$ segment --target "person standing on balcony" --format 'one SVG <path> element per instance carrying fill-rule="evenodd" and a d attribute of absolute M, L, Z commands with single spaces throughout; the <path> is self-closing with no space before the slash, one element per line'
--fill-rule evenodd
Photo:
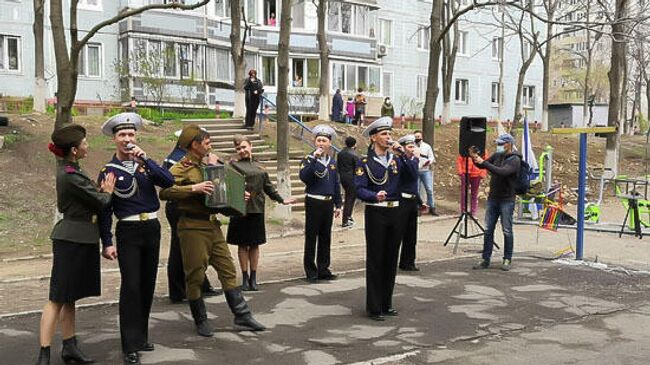
<path fill-rule="evenodd" d="M 334 96 L 332 101 L 331 120 L 336 122 L 340 122 L 342 121 L 342 117 L 344 104 L 340 89 L 337 89 Z"/>
<path fill-rule="evenodd" d="M 267 25 L 272 26 L 276 26 L 277 24 L 276 16 L 275 13 L 271 13 L 269 19 L 267 21 Z"/>
<path fill-rule="evenodd" d="M 264 91 L 262 81 L 257 78 L 257 72 L 255 69 L 251 69 L 248 74 L 249 76 L 246 80 L 244 85 L 246 110 L 245 127 L 246 129 L 251 130 L 254 128 L 257 111 L 261 97 Z"/>
<path fill-rule="evenodd" d="M 363 93 L 363 89 L 358 87 L 358 92 L 355 97 L 354 101 L 355 107 L 354 124 L 358 126 L 363 125 L 363 120 L 364 118 L 367 101 L 366 97 Z"/>

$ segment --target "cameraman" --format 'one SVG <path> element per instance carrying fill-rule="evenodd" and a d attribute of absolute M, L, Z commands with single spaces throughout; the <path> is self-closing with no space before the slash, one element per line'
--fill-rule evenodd
<path fill-rule="evenodd" d="M 512 228 L 513 215 L 515 203 L 515 186 L 522 156 L 513 150 L 515 140 L 511 135 L 506 133 L 499 136 L 495 141 L 497 145 L 495 153 L 485 160 L 478 154 L 475 148 L 471 147 L 469 153 L 477 167 L 488 170 L 491 175 L 490 190 L 486 206 L 484 244 L 481 261 L 472 268 L 477 269 L 487 269 L 490 265 L 495 229 L 497 220 L 500 216 L 504 238 L 504 255 L 501 270 L 510 271 L 514 240 Z"/>

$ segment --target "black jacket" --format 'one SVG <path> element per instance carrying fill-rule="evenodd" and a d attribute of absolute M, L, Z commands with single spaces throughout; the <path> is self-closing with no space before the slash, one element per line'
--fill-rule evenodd
<path fill-rule="evenodd" d="M 354 171 L 357 164 L 359 160 L 359 156 L 353 148 L 346 147 L 340 151 L 337 156 L 337 168 L 339 172 L 341 181 L 344 184 L 354 184 Z"/>
<path fill-rule="evenodd" d="M 490 190 L 488 200 L 507 201 L 514 201 L 516 196 L 514 189 L 521 162 L 521 155 L 515 152 L 509 153 L 497 153 L 493 154 L 481 164 L 477 164 L 477 167 L 486 169 L 491 173 Z"/>

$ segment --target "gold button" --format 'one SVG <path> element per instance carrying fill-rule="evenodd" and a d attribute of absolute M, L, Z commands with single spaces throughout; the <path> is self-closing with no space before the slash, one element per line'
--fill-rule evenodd
<path fill-rule="evenodd" d="M 92 215 L 91 220 L 92 223 L 95 224 L 98 222 L 98 218 L 97 215 Z"/>
<path fill-rule="evenodd" d="M 392 208 L 393 206 L 393 202 L 391 201 L 388 202 L 388 207 Z"/>
<path fill-rule="evenodd" d="M 148 220 L 149 218 L 149 214 L 147 213 L 140 213 L 139 215 L 139 219 L 142 221 Z"/>

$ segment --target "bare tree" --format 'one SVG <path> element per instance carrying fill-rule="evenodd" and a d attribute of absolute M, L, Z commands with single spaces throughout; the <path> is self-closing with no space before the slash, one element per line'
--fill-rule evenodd
<path fill-rule="evenodd" d="M 318 40 L 320 57 L 320 73 L 321 71 L 319 86 L 319 120 L 329 120 L 329 48 L 327 40 L 326 20 L 328 11 L 328 0 L 318 0 L 318 4 L 316 4 L 316 0 L 312 0 L 313 4 L 317 6 L 318 26 L 317 36 Z"/>
<path fill-rule="evenodd" d="M 281 9 L 280 30 L 278 48 L 278 89 L 276 102 L 277 106 L 277 169 L 278 192 L 285 197 L 291 195 L 290 171 L 289 160 L 289 104 L 288 97 L 289 75 L 289 54 L 290 38 L 292 22 L 292 0 L 283 0 Z"/>
<path fill-rule="evenodd" d="M 231 31 L 230 35 L 231 45 L 231 56 L 233 61 L 235 74 L 234 73 L 235 100 L 233 114 L 234 117 L 243 117 L 245 114 L 245 95 L 244 88 L 246 75 L 245 64 L 245 47 L 247 35 L 250 30 L 247 21 L 244 6 L 240 0 L 231 0 L 230 4 L 231 8 Z M 243 19 L 244 25 L 243 39 L 241 32 L 241 24 Z"/>
<path fill-rule="evenodd" d="M 46 88 L 45 74 L 44 57 L 44 8 L 45 0 L 33 0 L 34 14 L 33 32 L 34 34 L 34 48 L 35 52 L 34 56 L 35 68 L 35 90 L 33 104 L 33 110 L 39 112 L 45 112 L 46 108 L 45 102 Z"/>
<path fill-rule="evenodd" d="M 438 83 L 439 81 L 438 71 L 440 66 L 441 44 L 442 32 L 442 16 L 443 0 L 433 0 L 430 18 L 430 31 L 431 33 L 429 45 L 429 58 L 427 86 L 426 90 L 422 124 L 423 139 L 432 146 L 434 146 L 434 134 L 435 106 L 439 91 Z"/>
<path fill-rule="evenodd" d="M 56 64 L 57 86 L 57 106 L 55 128 L 59 128 L 72 121 L 72 109 L 77 91 L 78 65 L 80 53 L 91 38 L 105 27 L 116 23 L 126 18 L 154 9 L 168 9 L 191 10 L 206 5 L 210 0 L 203 0 L 195 4 L 187 5 L 177 2 L 171 2 L 164 4 L 151 4 L 136 8 L 124 8 L 113 17 L 94 25 L 80 40 L 77 11 L 78 1 L 74 0 L 70 1 L 69 28 L 69 43 L 67 40 L 62 7 L 63 0 L 50 0 L 50 20 L 53 38 Z"/>
<path fill-rule="evenodd" d="M 453 26 L 453 32 L 447 32 L 443 38 L 442 45 L 442 90 L 443 106 L 441 123 L 448 123 L 450 120 L 451 106 L 451 95 L 456 58 L 458 52 L 459 46 L 460 31 L 457 22 Z M 443 4 L 442 11 L 442 21 L 446 23 L 458 10 L 458 3 L 455 1 L 448 1 Z"/>

